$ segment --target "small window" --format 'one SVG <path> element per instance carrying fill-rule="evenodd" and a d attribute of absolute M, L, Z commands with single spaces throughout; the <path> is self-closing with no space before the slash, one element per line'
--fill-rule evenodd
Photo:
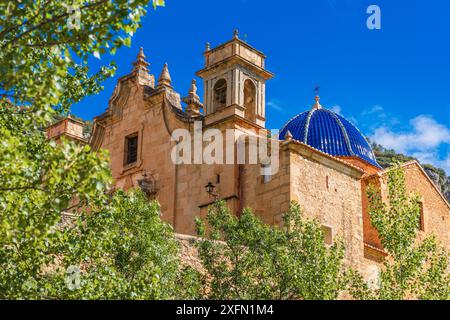
<path fill-rule="evenodd" d="M 329 176 L 326 176 L 326 187 L 328 191 L 329 189 Z"/>
<path fill-rule="evenodd" d="M 332 245 L 333 240 L 332 233 L 332 228 L 328 226 L 322 225 L 322 230 L 324 238 L 324 241 L 326 245 Z"/>
<path fill-rule="evenodd" d="M 129 165 L 134 163 L 137 161 L 138 149 L 138 136 L 139 135 L 136 134 L 126 137 L 125 146 L 125 165 Z"/>
<path fill-rule="evenodd" d="M 420 219 L 419 224 L 420 222 L 419 229 L 421 231 L 425 231 L 424 224 L 424 206 L 423 202 L 421 202 L 419 203 L 420 211 Z"/>

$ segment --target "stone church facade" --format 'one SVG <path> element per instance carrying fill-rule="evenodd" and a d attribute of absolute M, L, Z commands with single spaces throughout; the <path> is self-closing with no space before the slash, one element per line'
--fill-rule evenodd
<path fill-rule="evenodd" d="M 301 205 L 306 216 L 318 218 L 322 225 L 327 243 L 340 236 L 346 245 L 346 261 L 367 276 L 385 255 L 375 229 L 371 226 L 367 210 L 368 204 L 365 189 L 369 182 L 377 183 L 384 197 L 387 193 L 387 172 L 378 165 L 369 145 L 357 128 L 341 116 L 321 106 L 318 96 L 312 107 L 287 122 L 276 141 L 279 147 L 278 170 L 272 174 L 261 174 L 266 164 L 261 163 L 207 164 L 175 164 L 171 155 L 177 143 L 172 137 L 175 130 L 186 129 L 194 136 L 197 122 L 203 131 L 215 128 L 225 135 L 227 130 L 233 130 L 237 142 L 240 135 L 268 135 L 269 131 L 265 128 L 265 86 L 274 75 L 265 69 L 265 55 L 243 41 L 235 34 L 231 40 L 215 48 L 208 45 L 204 53 L 205 67 L 196 74 L 203 80 L 204 92 L 203 103 L 196 92 L 197 88 L 194 79 L 187 97 L 181 97 L 172 86 L 170 74 L 166 63 L 157 81 L 149 70 L 149 65 L 141 48 L 130 74 L 120 77 L 105 113 L 95 118 L 93 132 L 89 142 L 94 150 L 106 149 L 110 152 L 112 174 L 117 188 L 142 188 L 151 199 L 157 199 L 161 205 L 163 219 L 171 224 L 177 234 L 195 235 L 195 217 L 205 215 L 208 207 L 216 198 L 223 199 L 234 213 L 239 214 L 243 208 L 250 207 L 267 224 L 281 224 L 282 213 L 288 210 L 290 202 L 295 200 Z M 404 164 L 408 190 L 420 194 L 422 201 L 422 224 L 420 234 L 434 233 L 445 246 L 450 249 L 450 205 L 416 161 Z M 60 135 L 67 127 L 67 136 L 81 140 L 79 123 L 69 118 L 53 126 L 52 130 Z M 208 194 L 204 187 L 209 185 L 215 188 Z"/>

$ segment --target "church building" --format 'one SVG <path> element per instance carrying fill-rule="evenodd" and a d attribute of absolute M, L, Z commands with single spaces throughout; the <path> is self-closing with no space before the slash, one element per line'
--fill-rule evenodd
<path fill-rule="evenodd" d="M 218 199 L 224 200 L 232 211 L 238 216 L 244 207 L 250 207 L 265 223 L 276 225 L 282 224 L 282 214 L 288 210 L 291 201 L 298 201 L 307 217 L 320 219 L 327 244 L 338 238 L 343 239 L 346 249 L 345 261 L 367 275 L 385 256 L 376 231 L 371 225 L 368 213 L 368 201 L 365 190 L 368 182 L 377 183 L 383 196 L 387 197 L 387 171 L 380 167 L 369 144 L 362 133 L 347 119 L 321 105 L 319 96 L 301 113 L 288 121 L 280 130 L 276 141 L 278 148 L 278 170 L 264 173 L 265 163 L 200 163 L 184 164 L 174 163 L 171 155 L 177 143 L 173 138 L 174 130 L 185 129 L 194 136 L 199 124 L 201 130 L 216 129 L 224 133 L 230 129 L 238 135 L 270 135 L 266 127 L 266 104 L 265 89 L 274 75 L 265 68 L 266 55 L 241 40 L 236 32 L 231 40 L 214 48 L 208 44 L 204 53 L 205 66 L 195 74 L 203 80 L 204 95 L 202 99 L 197 95 L 197 83 L 192 81 L 188 95 L 182 98 L 173 86 L 168 66 L 165 64 L 157 80 L 150 72 L 142 47 L 130 73 L 120 78 L 104 113 L 95 118 L 93 131 L 89 142 L 94 151 L 102 148 L 109 151 L 115 188 L 142 188 L 150 199 L 157 199 L 161 205 L 162 219 L 170 223 L 177 234 L 195 235 L 195 217 L 206 215 L 208 206 Z M 403 163 L 408 190 L 419 194 L 422 202 L 421 235 L 432 233 L 450 250 L 450 206 L 439 190 L 428 177 L 418 162 Z M 81 124 L 71 121 L 71 128 Z M 72 129 L 72 135 L 82 132 Z"/>

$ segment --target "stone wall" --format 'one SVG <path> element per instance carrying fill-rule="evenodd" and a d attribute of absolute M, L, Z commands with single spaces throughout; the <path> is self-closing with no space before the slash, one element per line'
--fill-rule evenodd
<path fill-rule="evenodd" d="M 199 238 L 192 236 L 181 234 L 175 234 L 175 238 L 180 244 L 180 257 L 182 264 L 192 267 L 200 272 L 204 272 L 202 264 L 198 256 L 198 251 L 195 246 L 195 242 L 200 240 Z"/>
<path fill-rule="evenodd" d="M 362 213 L 360 180 L 356 178 L 341 172 L 337 167 L 337 163 L 332 162 L 328 164 L 319 162 L 301 155 L 293 151 L 290 155 L 290 168 L 291 200 L 297 201 L 303 209 L 306 217 L 318 219 L 322 225 L 331 228 L 332 232 L 332 236 L 334 240 L 339 238 L 343 240 L 346 250 L 346 254 L 345 259 L 347 263 L 355 267 L 359 267 L 363 258 L 363 228 Z"/>
<path fill-rule="evenodd" d="M 261 173 L 261 165 L 245 165 L 242 167 L 241 178 L 242 188 L 241 195 L 243 207 L 249 207 L 261 218 L 264 223 L 271 224 L 279 224 L 282 222 L 281 215 L 289 209 L 290 199 L 290 162 L 289 153 L 285 151 L 281 151 L 279 169 L 277 173 L 266 180 Z"/>
<path fill-rule="evenodd" d="M 419 232 L 418 239 L 422 239 L 427 235 L 433 234 L 436 235 L 441 244 L 450 249 L 450 206 L 419 164 L 415 161 L 403 164 L 405 175 L 407 191 L 411 193 L 419 194 L 423 205 L 423 216 L 424 230 Z M 387 171 L 385 171 L 362 180 L 364 234 L 365 256 L 360 272 L 362 272 L 366 279 L 372 279 L 380 269 L 382 260 L 387 255 L 383 250 L 377 231 L 371 224 L 368 212 L 368 199 L 366 193 L 366 188 L 370 183 L 380 188 L 383 199 L 387 202 L 388 198 L 388 189 L 387 184 L 388 180 Z"/>
<path fill-rule="evenodd" d="M 423 169 L 415 160 L 411 162 L 406 163 L 403 167 L 405 173 L 406 185 L 408 192 L 419 195 L 423 206 L 423 218 L 424 230 L 419 232 L 419 238 L 423 238 L 426 235 L 435 234 L 442 244 L 450 249 L 450 206 L 444 197 L 429 178 Z M 373 183 L 380 188 L 384 201 L 388 202 L 388 181 L 387 170 L 379 176 L 378 175 L 367 178 L 363 181 L 363 200 L 365 233 L 364 234 L 364 241 L 371 246 L 381 249 L 381 243 L 378 237 L 378 234 L 374 227 L 371 226 L 368 211 L 368 200 L 364 190 L 369 184 Z"/>
<path fill-rule="evenodd" d="M 442 194 L 438 191 L 421 167 L 415 161 L 403 167 L 405 168 L 406 184 L 409 191 L 420 195 L 423 205 L 424 232 L 421 233 L 422 238 L 425 234 L 435 234 L 442 244 L 446 246 L 450 251 L 450 206 L 444 199 Z"/>
<path fill-rule="evenodd" d="M 168 83 L 155 88 L 142 85 L 134 72 L 120 79 L 107 112 L 96 119 L 96 126 L 92 140 L 93 145 L 109 150 L 111 159 L 111 168 L 116 188 L 138 188 L 142 179 L 148 179 L 154 184 L 156 192 L 153 196 L 161 203 L 162 219 L 172 224 L 176 233 L 195 235 L 195 217 L 206 215 L 208 206 L 215 199 L 206 193 L 205 186 L 209 182 L 214 184 L 217 198 L 225 200 L 233 213 L 239 214 L 244 207 L 250 207 L 267 224 L 282 224 L 282 214 L 288 210 L 291 201 L 298 201 L 308 218 L 317 218 L 322 225 L 330 229 L 334 239 L 341 238 L 346 246 L 346 262 L 370 276 L 379 263 L 380 247 L 376 232 L 371 227 L 367 212 L 367 199 L 365 195 L 365 177 L 373 173 L 373 168 L 361 168 L 360 163 L 354 159 L 339 159 L 323 153 L 304 144 L 290 140 L 280 142 L 279 169 L 273 176 L 265 179 L 261 174 L 261 164 L 175 164 L 170 157 L 176 143 L 172 138 L 174 130 L 183 128 L 189 130 L 193 138 L 195 123 L 181 109 L 179 96 Z M 419 193 L 423 196 L 425 219 L 425 233 L 436 233 L 441 241 L 449 246 L 450 241 L 449 206 L 418 164 L 406 166 L 408 189 Z M 203 129 L 215 128 L 225 136 L 226 129 L 234 129 L 237 134 L 254 134 L 267 135 L 263 128 L 239 115 L 235 107 L 231 106 L 223 112 L 197 118 L 201 123 Z M 125 164 L 125 139 L 131 135 L 138 135 L 138 150 L 137 161 L 132 164 Z M 183 255 L 190 257 L 194 254 L 186 240 L 182 238 Z M 385 192 L 386 181 L 380 180 L 381 190 Z M 236 145 L 232 146 L 236 156 Z M 195 264 L 195 257 L 191 262 Z"/>

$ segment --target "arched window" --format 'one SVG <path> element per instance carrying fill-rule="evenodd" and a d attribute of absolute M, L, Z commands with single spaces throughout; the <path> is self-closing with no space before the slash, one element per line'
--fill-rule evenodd
<path fill-rule="evenodd" d="M 227 90 L 227 83 L 225 79 L 219 79 L 214 86 L 214 102 L 215 110 L 221 109 L 222 108 L 226 106 Z"/>
<path fill-rule="evenodd" d="M 254 121 L 256 121 L 256 88 L 254 84 L 251 80 L 247 79 L 244 83 L 244 105 L 246 109 L 246 114 L 248 119 Z"/>

